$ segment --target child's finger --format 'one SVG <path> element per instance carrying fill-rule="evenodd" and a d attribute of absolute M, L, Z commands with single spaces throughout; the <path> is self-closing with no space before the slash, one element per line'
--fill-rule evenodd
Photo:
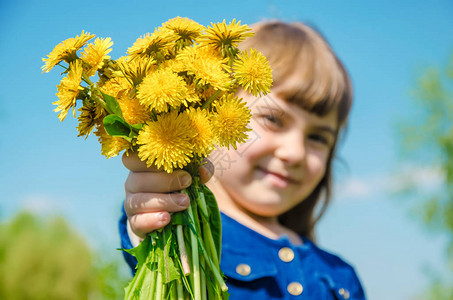
<path fill-rule="evenodd" d="M 127 153 L 128 152 L 124 153 L 122 157 L 122 161 L 124 166 L 131 171 L 136 172 L 159 172 L 164 170 L 160 170 L 155 166 L 153 165 L 149 167 L 147 167 L 146 162 L 140 160 L 138 156 L 135 152 Z"/>
<path fill-rule="evenodd" d="M 172 173 L 162 172 L 130 172 L 127 179 L 125 184 L 125 188 L 126 192 L 137 193 L 165 193 L 182 190 L 190 185 L 192 181 L 190 174 L 185 171 L 181 170 L 177 170 Z"/>
<path fill-rule="evenodd" d="M 204 164 L 198 169 L 200 176 L 202 182 L 205 183 L 210 180 L 210 179 L 214 174 L 214 170 L 215 168 L 211 161 L 208 160 L 208 159 L 204 159 Z"/>
<path fill-rule="evenodd" d="M 188 195 L 180 193 L 166 194 L 144 193 L 128 193 L 124 205 L 125 211 L 128 216 L 132 216 L 138 214 L 156 212 L 163 211 L 170 212 L 174 212 L 181 211 L 187 208 L 190 201 Z"/>
<path fill-rule="evenodd" d="M 158 212 L 138 214 L 134 215 L 129 218 L 130 225 L 133 232 L 139 237 L 143 238 L 149 233 L 164 227 L 169 223 L 171 218 L 169 212 L 161 211 L 163 212 Z"/>

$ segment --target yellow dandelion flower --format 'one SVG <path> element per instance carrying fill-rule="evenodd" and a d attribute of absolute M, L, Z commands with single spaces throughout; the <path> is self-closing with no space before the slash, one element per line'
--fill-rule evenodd
<path fill-rule="evenodd" d="M 174 41 L 178 39 L 177 34 L 173 31 L 169 29 L 165 28 L 161 28 L 155 30 L 153 34 L 150 35 L 149 33 L 137 39 L 135 43 L 129 48 L 127 52 L 132 59 L 142 56 L 150 56 L 154 58 L 158 61 L 163 60 L 164 56 L 172 49 L 174 45 Z"/>
<path fill-rule="evenodd" d="M 215 109 L 215 113 L 211 115 L 211 119 L 213 131 L 217 134 L 217 142 L 219 146 L 229 148 L 230 144 L 235 149 L 237 148 L 236 143 L 243 143 L 248 138 L 246 132 L 251 130 L 247 126 L 251 117 L 250 109 L 237 97 L 231 94 L 228 94 L 220 99 L 220 100 L 214 103 Z"/>
<path fill-rule="evenodd" d="M 231 80 L 230 76 L 225 70 L 227 67 L 227 60 L 223 58 L 217 53 L 206 47 L 199 47 L 195 46 L 185 48 L 177 55 L 176 60 L 180 62 L 184 66 L 184 70 L 190 75 L 195 76 L 194 80 L 197 85 L 209 85 L 217 89 L 226 90 Z"/>
<path fill-rule="evenodd" d="M 188 86 L 188 90 L 186 98 L 187 101 L 185 102 L 184 103 L 187 108 L 188 104 L 189 103 L 201 103 L 202 99 L 200 97 L 201 94 L 198 92 L 195 84 L 192 84 Z"/>
<path fill-rule="evenodd" d="M 272 85 L 272 71 L 266 58 L 266 57 L 254 49 L 250 49 L 250 53 L 246 50 L 239 55 L 233 66 L 236 78 L 239 84 L 246 90 L 255 96 L 269 93 Z"/>
<path fill-rule="evenodd" d="M 216 141 L 216 136 L 213 131 L 211 124 L 209 120 L 209 114 L 206 109 L 194 108 L 190 108 L 184 112 L 188 117 L 192 123 L 192 127 L 196 134 L 192 141 L 194 148 L 193 152 L 198 154 L 200 156 L 204 157 L 208 156 L 213 149 Z"/>
<path fill-rule="evenodd" d="M 152 57 L 144 56 L 142 57 L 140 56 L 133 59 L 129 57 L 123 57 L 117 60 L 120 71 L 116 72 L 115 71 L 115 75 L 124 77 L 131 81 L 131 85 L 136 86 L 140 84 L 146 75 L 153 71 L 157 68 L 156 62 Z"/>
<path fill-rule="evenodd" d="M 93 44 L 89 44 L 85 49 L 81 56 L 84 61 L 90 65 L 89 70 L 85 73 L 90 77 L 96 74 L 94 73 L 103 67 L 104 61 L 111 58 L 107 54 L 111 52 L 113 43 L 110 38 L 96 38 Z"/>
<path fill-rule="evenodd" d="M 204 34 L 200 39 L 200 42 L 209 45 L 219 51 L 229 47 L 237 47 L 238 44 L 246 38 L 254 35 L 251 31 L 250 27 L 246 25 L 241 25 L 239 20 L 237 23 L 233 18 L 232 22 L 227 25 L 225 20 L 221 23 L 211 23 L 211 26 L 208 26 L 205 36 Z"/>
<path fill-rule="evenodd" d="M 162 69 L 168 69 L 175 73 L 178 73 L 185 72 L 186 67 L 182 61 L 181 60 L 173 59 L 167 59 L 161 63 L 159 67 Z"/>
<path fill-rule="evenodd" d="M 78 136 L 85 136 L 86 139 L 90 133 L 95 125 L 100 123 L 105 115 L 104 109 L 99 105 L 95 103 L 91 103 L 90 105 L 83 105 L 79 110 L 80 113 L 78 117 L 79 124 L 77 128 L 79 132 Z"/>
<path fill-rule="evenodd" d="M 182 168 L 188 164 L 193 156 L 193 149 L 192 140 L 195 134 L 194 130 L 191 130 L 191 123 L 186 114 L 179 114 L 176 110 L 172 112 L 158 116 L 156 122 L 147 122 L 139 133 L 137 140 L 137 144 L 139 144 L 138 155 L 141 160 L 146 162 L 148 167 L 154 164 L 159 168 L 163 166 L 164 170 L 170 173 L 176 168 Z"/>
<path fill-rule="evenodd" d="M 58 91 L 56 95 L 60 99 L 52 103 L 58 107 L 54 111 L 59 113 L 58 118 L 62 121 L 64 120 L 69 110 L 73 107 L 73 114 L 75 118 L 75 110 L 76 100 L 80 90 L 83 90 L 83 88 L 80 84 L 82 79 L 82 74 L 83 68 L 80 60 L 76 60 L 75 62 L 70 63 L 69 71 L 67 77 L 63 78 L 57 88 Z"/>
<path fill-rule="evenodd" d="M 57 45 L 47 57 L 42 59 L 45 63 L 42 67 L 42 72 L 49 72 L 52 68 L 63 60 L 69 63 L 77 59 L 77 51 L 81 48 L 91 39 L 95 36 L 88 33 L 82 31 L 81 35 L 74 38 L 70 38 L 64 41 Z"/>
<path fill-rule="evenodd" d="M 168 69 L 161 69 L 146 76 L 143 81 L 138 87 L 137 96 L 140 101 L 140 103 L 159 113 L 160 112 L 166 112 L 169 106 L 176 108 L 183 104 L 186 99 L 187 91 L 187 86 L 183 78 Z"/>
<path fill-rule="evenodd" d="M 104 93 L 118 99 L 124 95 L 129 94 L 132 89 L 132 88 L 128 81 L 123 77 L 114 77 L 110 79 L 105 81 L 101 81 L 98 85 L 99 89 Z"/>
<path fill-rule="evenodd" d="M 95 133 L 101 145 L 101 154 L 107 157 L 107 158 L 111 158 L 118 155 L 122 151 L 131 149 L 131 144 L 123 138 L 110 136 L 106 131 L 103 125 L 99 124 Z"/>
<path fill-rule="evenodd" d="M 162 27 L 169 29 L 176 33 L 179 37 L 175 44 L 181 48 L 192 44 L 194 40 L 198 37 L 205 28 L 205 27 L 192 20 L 188 18 L 182 18 L 178 16 L 178 17 L 169 20 L 162 25 Z"/>
<path fill-rule="evenodd" d="M 143 105 L 139 101 L 136 97 L 131 98 L 128 94 L 123 94 L 121 97 L 117 98 L 119 104 L 125 121 L 130 124 L 138 124 L 145 123 L 150 120 L 149 110 Z"/>

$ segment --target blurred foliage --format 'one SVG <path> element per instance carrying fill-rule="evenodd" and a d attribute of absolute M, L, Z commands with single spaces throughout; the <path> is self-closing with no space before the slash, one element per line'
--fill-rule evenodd
<path fill-rule="evenodd" d="M 122 299 L 124 294 L 123 289 L 126 284 L 126 279 L 120 277 L 119 262 L 103 260 L 89 248 L 83 238 L 70 228 L 63 218 L 55 217 L 48 220 L 24 212 L 19 214 L 10 222 L 0 224 L 0 299 Z"/>
<path fill-rule="evenodd" d="M 447 273 L 440 276 L 433 277 L 431 286 L 419 299 L 434 299 L 438 300 L 453 299 L 453 51 L 450 59 L 444 70 L 433 68 L 426 70 L 418 80 L 416 89 L 413 94 L 416 108 L 416 112 L 412 114 L 410 119 L 402 121 L 404 126 L 400 126 L 401 142 L 405 162 L 410 162 L 418 168 L 430 171 L 437 174 L 436 184 L 427 189 L 425 184 L 429 176 L 420 176 L 414 181 L 414 175 L 407 171 L 400 182 L 404 182 L 404 194 L 414 200 L 418 200 L 416 212 L 422 222 L 426 227 L 447 237 L 448 245 L 446 252 L 448 263 Z"/>

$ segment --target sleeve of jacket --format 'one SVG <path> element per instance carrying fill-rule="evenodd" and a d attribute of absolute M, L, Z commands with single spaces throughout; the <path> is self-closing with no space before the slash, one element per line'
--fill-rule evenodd
<path fill-rule="evenodd" d="M 124 249 L 129 249 L 133 248 L 133 246 L 129 237 L 127 230 L 127 216 L 124 209 L 123 205 L 121 216 L 119 222 L 119 231 L 121 242 L 121 248 Z M 133 274 L 134 276 L 136 269 L 137 262 L 136 258 L 125 251 L 122 251 L 125 260 L 131 269 L 132 276 Z"/>
<path fill-rule="evenodd" d="M 366 299 L 365 293 L 359 278 L 358 277 L 358 276 L 354 269 L 351 266 L 352 272 L 352 277 L 351 275 L 352 285 L 354 288 L 352 291 L 351 299 L 364 300 Z"/>
<path fill-rule="evenodd" d="M 336 288 L 335 292 L 338 293 L 338 299 L 361 300 L 366 300 L 365 293 L 359 278 L 354 268 L 350 264 L 347 268 L 347 283 L 344 288 L 338 287 Z"/>

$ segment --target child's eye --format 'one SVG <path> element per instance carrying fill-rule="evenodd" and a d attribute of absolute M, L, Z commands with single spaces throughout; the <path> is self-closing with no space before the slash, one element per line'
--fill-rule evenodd
<path fill-rule="evenodd" d="M 256 117 L 260 124 L 266 128 L 275 129 L 277 129 L 283 127 L 283 120 L 277 116 L 273 114 L 264 114 L 256 116 Z"/>
<path fill-rule="evenodd" d="M 311 140 L 324 145 L 329 145 L 329 140 L 327 138 L 320 134 L 312 134 L 308 136 Z"/>
<path fill-rule="evenodd" d="M 279 124 L 281 124 L 281 120 L 276 117 L 277 116 L 271 115 L 267 115 L 265 116 L 264 116 L 266 120 L 273 123 L 281 125 Z"/>
<path fill-rule="evenodd" d="M 265 126 L 273 128 L 277 127 L 281 127 L 283 126 L 283 122 L 281 119 L 274 115 L 270 114 L 266 115 L 261 116 L 262 122 L 263 122 Z"/>

